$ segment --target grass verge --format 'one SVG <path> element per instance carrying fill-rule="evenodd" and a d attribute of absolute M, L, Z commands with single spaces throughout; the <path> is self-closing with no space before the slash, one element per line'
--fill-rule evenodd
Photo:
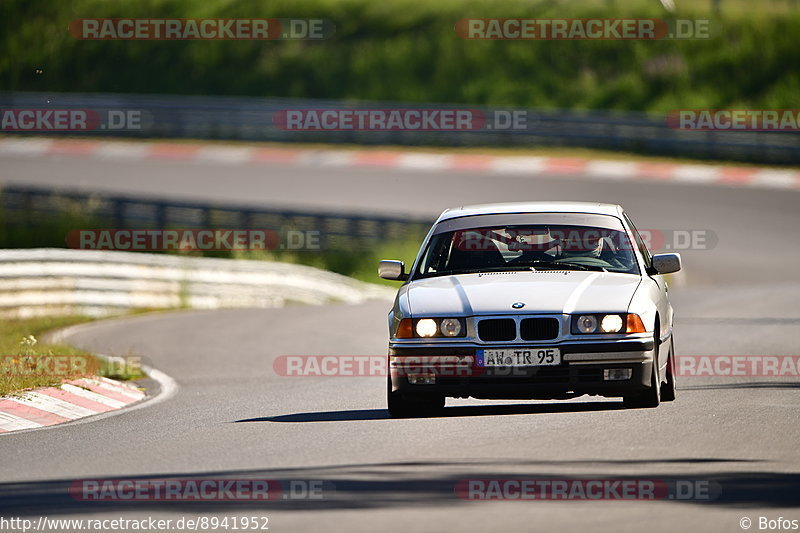
<path fill-rule="evenodd" d="M 8 319 L 0 321 L 0 397 L 30 389 L 60 385 L 65 379 L 74 379 L 89 375 L 98 375 L 120 380 L 133 380 L 143 378 L 144 374 L 134 366 L 122 366 L 94 356 L 86 352 L 64 344 L 43 343 L 38 340 L 44 333 L 51 330 L 91 321 L 91 317 L 75 316 L 42 317 L 19 319 Z"/>

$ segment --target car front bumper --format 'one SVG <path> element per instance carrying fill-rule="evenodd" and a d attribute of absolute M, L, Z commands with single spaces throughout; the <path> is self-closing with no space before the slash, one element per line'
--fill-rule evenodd
<path fill-rule="evenodd" d="M 564 344 L 557 345 L 563 354 L 561 364 L 552 366 L 480 368 L 475 363 L 476 350 L 491 347 L 470 345 L 442 347 L 391 346 L 389 352 L 392 388 L 407 396 L 427 396 L 470 397 L 482 399 L 561 399 L 587 394 L 614 397 L 639 393 L 650 388 L 653 362 L 653 340 L 627 340 L 625 341 Z M 604 378 L 605 371 L 612 369 L 630 369 L 631 377 L 623 380 L 609 380 Z M 429 380 L 424 383 L 414 379 L 421 375 L 429 376 Z"/>

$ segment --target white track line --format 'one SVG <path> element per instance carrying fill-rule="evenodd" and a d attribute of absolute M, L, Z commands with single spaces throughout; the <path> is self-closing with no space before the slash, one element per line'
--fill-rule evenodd
<path fill-rule="evenodd" d="M 196 155 L 195 161 L 203 163 L 234 164 L 244 164 L 250 162 L 254 149 L 250 148 L 217 146 L 210 145 L 202 148 Z"/>
<path fill-rule="evenodd" d="M 47 154 L 50 151 L 53 141 L 49 139 L 5 139 L 0 141 L 0 153 L 7 154 L 33 156 L 39 156 Z"/>
<path fill-rule="evenodd" d="M 95 158 L 106 159 L 137 160 L 142 159 L 148 156 L 150 148 L 148 144 L 124 142 L 103 142 L 93 154 Z"/>
<path fill-rule="evenodd" d="M 594 177 L 601 177 L 607 179 L 630 179 L 636 177 L 639 173 L 638 163 L 628 162 L 595 160 L 590 162 L 586 165 L 585 172 L 586 175 Z"/>
<path fill-rule="evenodd" d="M 548 158 L 542 157 L 498 157 L 491 160 L 489 167 L 492 172 L 504 174 L 538 175 L 544 173 L 546 170 Z"/>
<path fill-rule="evenodd" d="M 447 155 L 437 154 L 411 153 L 407 153 L 401 155 L 396 161 L 395 167 L 400 168 L 426 170 L 445 170 L 451 165 L 451 156 Z"/>
<path fill-rule="evenodd" d="M 697 183 L 702 184 L 717 181 L 721 175 L 721 168 L 713 166 L 691 165 L 678 165 L 672 171 L 672 181 Z"/>
<path fill-rule="evenodd" d="M 12 432 L 27 429 L 34 429 L 44 427 L 40 424 L 9 413 L 0 412 L 0 428 L 8 432 Z"/>
<path fill-rule="evenodd" d="M 97 414 L 97 412 L 50 396 L 33 391 L 29 391 L 13 397 L 5 398 L 7 400 L 38 409 L 72 420 Z"/>
<path fill-rule="evenodd" d="M 65 391 L 75 395 L 115 409 L 118 409 L 123 407 L 128 404 L 118 400 L 104 396 L 95 392 L 73 385 L 64 383 L 60 388 Z"/>
<path fill-rule="evenodd" d="M 137 390 L 133 390 L 129 388 L 124 388 L 104 382 L 100 380 L 91 378 L 82 378 L 76 381 L 84 382 L 109 391 L 114 392 L 127 397 L 135 401 L 140 399 L 146 395 L 142 392 Z"/>

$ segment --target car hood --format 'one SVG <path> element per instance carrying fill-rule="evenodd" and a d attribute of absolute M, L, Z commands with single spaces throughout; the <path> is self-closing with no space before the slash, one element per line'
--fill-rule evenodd
<path fill-rule="evenodd" d="M 582 312 L 625 312 L 640 281 L 637 275 L 614 273 L 577 271 L 542 271 L 498 272 L 434 277 L 415 281 L 407 285 L 406 295 L 412 316 L 431 316 L 520 313 L 549 313 L 554 314 Z M 525 306 L 517 310 L 511 307 L 516 302 L 523 302 Z"/>

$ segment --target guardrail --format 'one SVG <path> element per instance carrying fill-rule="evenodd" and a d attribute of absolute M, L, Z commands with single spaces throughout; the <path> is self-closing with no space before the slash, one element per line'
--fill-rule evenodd
<path fill-rule="evenodd" d="M 136 309 L 171 308 L 183 307 L 205 309 L 229 307 L 279 307 L 291 302 L 318 304 L 333 302 L 359 303 L 372 299 L 390 299 L 394 292 L 389 288 L 357 281 L 347 277 L 310 267 L 276 262 L 220 259 L 143 253 L 49 249 L 0 250 L 0 317 L 18 317 L 53 314 L 78 313 L 99 316 Z"/>
<path fill-rule="evenodd" d="M 356 303 L 375 298 L 391 298 L 394 290 L 307 266 L 258 260 L 236 260 L 168 254 L 40 248 L 34 249 L 0 250 L 0 316 L 22 316 L 71 313 L 103 315 L 139 308 L 164 308 L 275 307 L 290 302 L 319 304 L 338 301 Z M 308 212 L 237 205 L 211 205 L 136 197 L 108 196 L 79 192 L 5 186 L 0 194 L 0 229 L 8 234 L 21 230 L 28 239 L 42 229 L 45 241 L 56 235 L 66 244 L 67 232 L 78 229 L 193 229 L 197 228 L 314 231 L 318 232 L 319 250 L 306 250 L 299 253 L 358 249 L 427 230 L 432 221 L 371 215 Z M 89 223 L 92 228 L 76 228 L 75 223 Z"/>
<path fill-rule="evenodd" d="M 521 129 L 483 129 L 476 131 L 288 131 L 275 126 L 275 116 L 277 112 L 293 109 L 364 109 L 388 108 L 475 109 L 489 115 L 497 110 L 483 106 L 424 105 L 377 102 L 356 103 L 326 100 L 270 99 L 235 97 L 73 93 L 32 93 L 0 92 L 0 106 L 5 108 L 52 109 L 132 110 L 142 112 L 144 126 L 138 130 L 94 130 L 88 134 L 151 138 L 184 138 L 259 141 L 454 146 L 564 146 L 642 152 L 656 155 L 738 160 L 763 163 L 800 164 L 800 136 L 794 132 L 769 132 L 683 131 L 669 128 L 664 117 L 631 112 L 524 109 L 525 120 Z"/>
<path fill-rule="evenodd" d="M 426 218 L 394 217 L 377 214 L 361 214 L 292 210 L 249 205 L 225 204 L 215 205 L 141 197 L 108 195 L 75 191 L 13 186 L 4 186 L 0 192 L 1 228 L 7 231 L 22 228 L 29 234 L 38 227 L 59 228 L 65 218 L 71 218 L 70 226 L 60 228 L 63 232 L 60 242 L 45 241 L 43 245 L 53 246 L 66 245 L 67 231 L 81 229 L 219 229 L 256 230 L 268 229 L 284 234 L 289 231 L 302 232 L 315 232 L 318 249 L 310 251 L 351 250 L 373 246 L 381 242 L 404 239 L 410 235 L 417 237 L 427 231 L 433 221 Z M 73 219 L 92 227 L 74 227 Z M 27 246 L 28 242 L 11 244 L 13 246 Z"/>

